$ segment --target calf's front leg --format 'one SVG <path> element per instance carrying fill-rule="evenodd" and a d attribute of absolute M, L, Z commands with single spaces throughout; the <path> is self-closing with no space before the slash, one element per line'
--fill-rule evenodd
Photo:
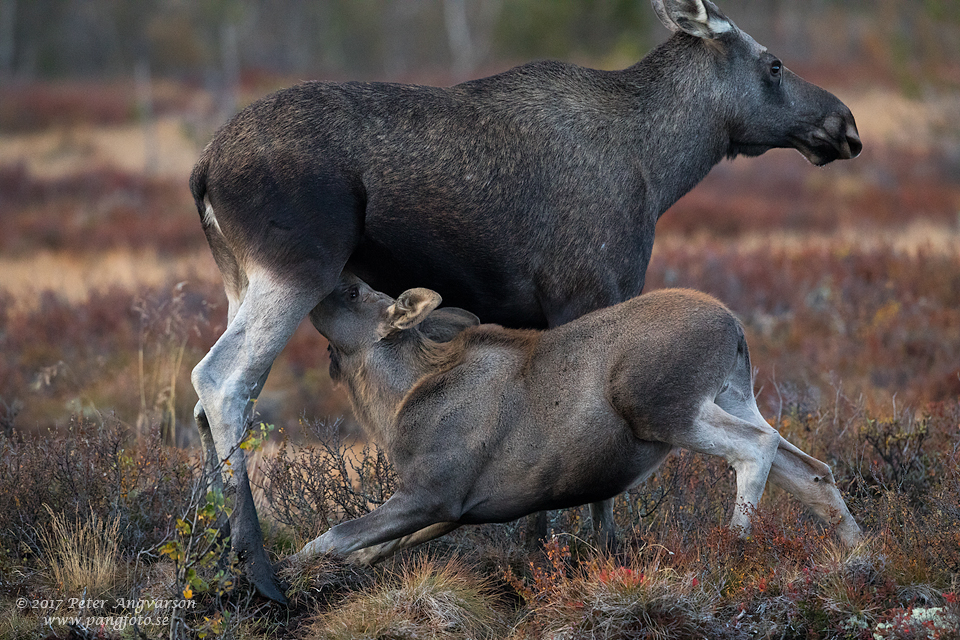
<path fill-rule="evenodd" d="M 292 559 L 299 560 L 321 553 L 328 553 L 370 564 L 377 562 L 400 550 L 438 537 L 458 527 L 453 514 L 442 505 L 425 503 L 423 499 L 401 490 L 396 493 L 377 509 L 359 518 L 337 525 L 304 546 Z"/>

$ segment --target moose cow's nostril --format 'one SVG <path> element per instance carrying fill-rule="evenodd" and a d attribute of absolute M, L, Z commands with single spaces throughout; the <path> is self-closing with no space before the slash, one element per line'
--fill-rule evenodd
<path fill-rule="evenodd" d="M 846 137 L 850 152 L 849 158 L 856 158 L 862 152 L 862 143 L 857 130 L 855 126 L 849 126 L 846 133 Z"/>

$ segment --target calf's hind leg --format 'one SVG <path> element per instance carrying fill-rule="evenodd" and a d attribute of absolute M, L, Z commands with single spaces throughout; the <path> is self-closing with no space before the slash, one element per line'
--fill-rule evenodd
<path fill-rule="evenodd" d="M 845 545 L 852 546 L 862 538 L 861 530 L 847 508 L 835 484 L 831 470 L 826 464 L 808 455 L 781 436 L 778 443 L 777 451 L 772 463 L 769 475 L 770 480 L 793 495 L 826 522 L 836 525 L 837 533 Z M 743 419 L 766 427 L 766 422 L 759 410 L 752 394 L 752 380 L 749 373 L 749 366 L 744 366 L 739 371 L 739 379 L 718 396 L 716 402 L 726 411 Z"/>
<path fill-rule="evenodd" d="M 743 536 L 750 531 L 750 515 L 756 508 L 762 495 L 770 469 L 778 451 L 780 436 L 775 430 L 764 422 L 758 423 L 744 420 L 727 412 L 711 400 L 707 400 L 702 405 L 690 431 L 671 435 L 669 443 L 693 451 L 722 457 L 736 470 L 737 490 L 737 500 L 731 524 L 732 528 L 741 530 Z"/>
<path fill-rule="evenodd" d="M 841 540 L 847 547 L 851 547 L 861 540 L 862 532 L 848 509 L 837 488 L 831 471 L 828 465 L 808 455 L 781 436 L 779 446 L 770 471 L 770 480 L 792 494 L 822 519 L 836 526 L 837 533 Z"/>

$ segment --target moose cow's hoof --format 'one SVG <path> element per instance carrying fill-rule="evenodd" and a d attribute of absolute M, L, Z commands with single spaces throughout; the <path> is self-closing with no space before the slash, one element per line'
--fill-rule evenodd
<path fill-rule="evenodd" d="M 267 559 L 266 552 L 262 551 L 256 559 L 248 559 L 243 563 L 245 575 L 260 595 L 280 604 L 287 605 L 288 601 L 284 593 L 285 586 L 278 581 L 272 565 Z"/>

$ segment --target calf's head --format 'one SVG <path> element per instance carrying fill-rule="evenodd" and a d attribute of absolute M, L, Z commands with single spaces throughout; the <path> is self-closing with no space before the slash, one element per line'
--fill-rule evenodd
<path fill-rule="evenodd" d="M 814 165 L 821 166 L 834 160 L 854 158 L 860 153 L 862 146 L 852 113 L 841 101 L 827 91 L 805 81 L 785 67 L 779 59 L 741 30 L 709 0 L 652 0 L 653 6 L 664 25 L 675 33 L 674 39 L 684 40 L 692 47 L 698 47 L 705 64 L 691 67 L 689 81 L 698 87 L 698 94 L 711 101 L 710 107 L 722 115 L 729 140 L 728 156 L 757 156 L 772 148 L 795 148 Z M 696 127 L 698 123 L 690 121 L 689 126 Z"/>
<path fill-rule="evenodd" d="M 333 291 L 318 304 L 310 314 L 311 322 L 328 339 L 331 356 L 331 377 L 336 380 L 340 377 L 340 364 L 342 357 L 361 353 L 387 338 L 408 337 L 412 339 L 426 338 L 436 342 L 447 342 L 468 327 L 480 324 L 475 314 L 456 308 L 436 309 L 441 301 L 440 295 L 430 289 L 418 288 L 407 290 L 395 300 L 385 294 L 378 292 L 349 272 L 344 272 Z"/>

